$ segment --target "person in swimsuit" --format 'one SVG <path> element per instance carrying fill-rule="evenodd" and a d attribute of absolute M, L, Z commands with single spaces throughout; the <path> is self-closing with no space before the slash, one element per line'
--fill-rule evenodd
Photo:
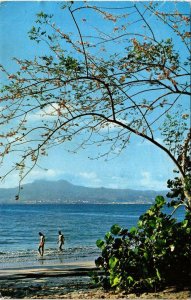
<path fill-rule="evenodd" d="M 62 247 L 64 243 L 64 235 L 60 232 L 62 231 L 57 232 L 59 233 L 58 239 L 59 249 L 61 251 L 63 251 Z"/>
<path fill-rule="evenodd" d="M 39 233 L 40 239 L 39 248 L 38 246 L 38 251 L 41 256 L 43 256 L 44 252 L 45 237 L 40 231 Z"/>

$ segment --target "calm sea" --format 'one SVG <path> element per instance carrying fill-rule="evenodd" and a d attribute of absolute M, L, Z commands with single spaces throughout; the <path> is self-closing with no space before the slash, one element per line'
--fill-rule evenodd
<path fill-rule="evenodd" d="M 123 205 L 100 205 L 78 204 L 66 205 L 62 204 L 40 205 L 36 204 L 32 205 L 20 204 L 15 205 L 0 205 L 0 270 L 6 268 L 30 266 L 36 266 L 40 264 L 47 265 L 56 264 L 60 262 L 90 260 L 95 259 L 100 253 L 95 244 L 97 239 L 103 238 L 106 232 L 109 231 L 111 226 L 116 223 L 123 227 L 128 228 L 136 224 L 139 217 L 142 214 L 151 206 L 149 205 L 139 205 L 135 204 Z M 45 252 L 44 259 L 40 261 L 37 251 L 39 240 L 38 231 L 43 232 L 46 237 Z M 58 230 L 62 230 L 65 237 L 64 253 L 58 253 L 57 246 Z M 180 209 L 177 213 L 178 220 L 184 218 L 184 211 Z"/>

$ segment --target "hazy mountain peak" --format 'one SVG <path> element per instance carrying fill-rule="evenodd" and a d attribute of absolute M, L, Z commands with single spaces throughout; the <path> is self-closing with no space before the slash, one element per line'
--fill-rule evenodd
<path fill-rule="evenodd" d="M 67 181 L 62 179 L 57 181 L 43 180 L 36 180 L 32 183 L 24 184 L 21 192 L 20 199 L 20 203 L 93 203 L 91 204 L 98 203 L 152 203 L 158 194 L 166 195 L 166 191 L 159 192 L 153 191 L 141 191 L 129 189 L 111 189 L 103 187 L 97 188 L 93 188 L 81 186 L 74 185 Z M 15 203 L 15 196 L 18 192 L 18 188 L 12 188 L 10 189 L 0 189 L 0 203 Z"/>

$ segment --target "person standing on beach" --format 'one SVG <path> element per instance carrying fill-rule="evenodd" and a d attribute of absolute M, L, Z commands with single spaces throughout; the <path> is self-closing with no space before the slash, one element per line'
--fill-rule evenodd
<path fill-rule="evenodd" d="M 60 230 L 58 233 L 59 234 L 58 238 L 59 250 L 62 251 L 63 251 L 62 247 L 64 243 L 64 236 Z"/>
<path fill-rule="evenodd" d="M 43 256 L 44 252 L 45 237 L 44 234 L 43 234 L 40 232 L 39 231 L 40 241 L 38 250 L 40 255 Z"/>

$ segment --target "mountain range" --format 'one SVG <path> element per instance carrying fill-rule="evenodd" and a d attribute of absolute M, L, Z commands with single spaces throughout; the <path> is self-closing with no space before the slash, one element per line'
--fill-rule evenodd
<path fill-rule="evenodd" d="M 79 203 L 103 204 L 116 203 L 116 204 L 123 203 L 153 203 L 156 196 L 161 195 L 166 196 L 167 191 L 142 190 L 122 189 L 114 189 L 101 187 L 99 188 L 94 188 L 74 185 L 65 180 L 53 181 L 37 180 L 32 183 L 24 184 L 20 193 L 20 199 L 16 202 L 23 203 L 64 203 L 62 204 Z M 15 197 L 18 193 L 18 188 L 0 188 L 0 203 L 15 203 Z"/>

